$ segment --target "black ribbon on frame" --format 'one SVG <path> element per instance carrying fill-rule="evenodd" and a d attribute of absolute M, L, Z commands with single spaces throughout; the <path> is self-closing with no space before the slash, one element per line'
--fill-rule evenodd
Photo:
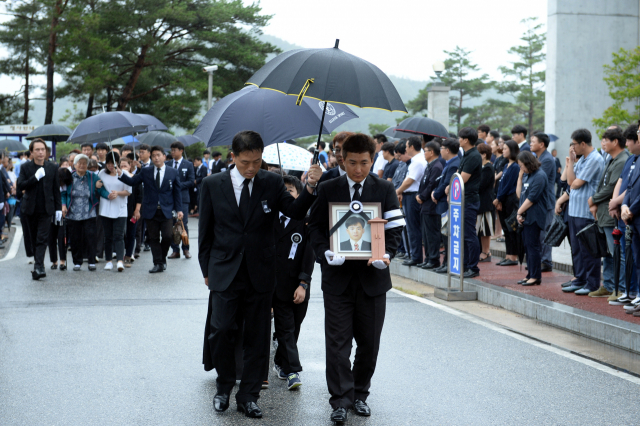
<path fill-rule="evenodd" d="M 346 221 L 348 219 L 353 215 L 360 216 L 365 220 L 366 224 L 370 219 L 364 212 L 362 203 L 359 201 L 352 201 L 350 205 L 349 212 L 342 217 L 334 226 L 334 227 L 330 229 L 329 236 L 333 235 Z"/>

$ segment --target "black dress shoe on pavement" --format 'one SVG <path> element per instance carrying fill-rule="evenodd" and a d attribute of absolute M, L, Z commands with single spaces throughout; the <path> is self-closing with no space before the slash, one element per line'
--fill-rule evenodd
<path fill-rule="evenodd" d="M 529 286 L 540 285 L 541 283 L 541 279 L 537 279 L 532 282 L 528 282 L 530 281 L 528 280 L 521 284 L 524 286 Z"/>
<path fill-rule="evenodd" d="M 155 266 L 150 270 L 149 269 L 149 273 L 156 273 L 163 272 L 164 270 L 162 265 L 158 264 L 157 265 L 153 265 Z"/>
<path fill-rule="evenodd" d="M 398 259 L 403 259 L 407 256 L 405 255 L 407 254 L 400 252 L 396 254 L 395 258 Z"/>
<path fill-rule="evenodd" d="M 550 265 L 546 264 L 543 263 L 541 268 L 541 272 L 552 272 L 553 268 Z"/>
<path fill-rule="evenodd" d="M 440 266 L 440 267 L 433 270 L 434 272 L 442 274 L 446 274 L 447 272 L 447 266 L 445 265 Z"/>
<path fill-rule="evenodd" d="M 61 264 L 59 268 L 62 272 L 63 271 L 67 269 L 66 262 L 65 264 Z"/>
<path fill-rule="evenodd" d="M 464 274 L 464 278 L 473 278 L 479 276 L 479 272 L 476 272 L 472 270 L 466 270 Z"/>
<path fill-rule="evenodd" d="M 428 262 L 424 262 L 420 263 L 416 265 L 415 266 L 419 268 L 423 268 L 427 263 Z"/>
<path fill-rule="evenodd" d="M 368 405 L 364 401 L 357 399 L 356 399 L 353 405 L 353 409 L 356 415 L 368 417 L 371 415 L 371 411 Z"/>
<path fill-rule="evenodd" d="M 335 423 L 336 424 L 344 424 L 347 420 L 347 410 L 344 408 L 341 407 L 334 409 L 331 415 L 331 421 Z"/>
<path fill-rule="evenodd" d="M 505 259 L 501 262 L 497 264 L 500 266 L 510 266 L 517 265 L 518 263 L 517 261 Z"/>
<path fill-rule="evenodd" d="M 146 252 L 151 251 L 150 246 L 147 244 L 145 244 L 143 250 L 144 251 Z"/>
<path fill-rule="evenodd" d="M 58 269 L 58 265 L 56 264 L 52 264 L 51 267 L 52 270 L 56 270 Z"/>
<path fill-rule="evenodd" d="M 213 405 L 216 412 L 222 412 L 226 411 L 229 407 L 229 394 L 216 394 L 213 400 Z"/>
<path fill-rule="evenodd" d="M 166 271 L 167 267 L 167 264 L 165 263 L 162 264 L 163 271 Z"/>
<path fill-rule="evenodd" d="M 528 281 L 529 279 L 530 278 L 525 278 L 516 282 L 518 283 L 516 284 L 522 284 Z"/>
<path fill-rule="evenodd" d="M 418 261 L 411 260 L 407 260 L 407 261 L 402 262 L 402 265 L 407 266 L 414 266 L 418 265 Z"/>
<path fill-rule="evenodd" d="M 238 403 L 237 407 L 237 411 L 245 413 L 245 417 L 256 418 L 262 418 L 262 412 L 259 406 L 254 402 L 246 402 L 244 403 Z"/>
<path fill-rule="evenodd" d="M 44 270 L 42 270 L 39 268 L 38 268 L 33 271 L 32 272 L 32 279 L 34 280 L 38 280 L 41 278 L 47 277 L 46 276 L 46 274 L 44 272 Z"/>
<path fill-rule="evenodd" d="M 440 267 L 440 264 L 432 263 L 433 262 L 429 262 L 425 264 L 420 268 L 427 270 L 431 270 L 436 269 Z"/>

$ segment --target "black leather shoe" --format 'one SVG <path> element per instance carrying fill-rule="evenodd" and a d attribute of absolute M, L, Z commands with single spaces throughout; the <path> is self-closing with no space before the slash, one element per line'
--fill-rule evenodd
<path fill-rule="evenodd" d="M 418 265 L 419 262 L 417 261 L 412 260 L 408 260 L 403 262 L 402 261 L 402 265 L 407 266 L 413 266 Z"/>
<path fill-rule="evenodd" d="M 63 271 L 67 269 L 66 262 L 65 264 L 61 264 L 59 268 L 62 272 Z"/>
<path fill-rule="evenodd" d="M 517 261 L 506 259 L 496 265 L 503 266 L 511 266 L 518 265 L 518 263 Z"/>
<path fill-rule="evenodd" d="M 167 264 L 165 263 L 162 264 L 163 270 L 166 270 L 167 268 Z"/>
<path fill-rule="evenodd" d="M 440 266 L 440 267 L 433 270 L 434 272 L 442 274 L 446 274 L 447 272 L 447 266 L 445 265 Z"/>
<path fill-rule="evenodd" d="M 431 270 L 436 269 L 440 267 L 440 264 L 432 263 L 433 262 L 429 262 L 422 266 L 422 269 L 429 270 Z"/>
<path fill-rule="evenodd" d="M 518 283 L 516 284 L 522 284 L 528 281 L 529 279 L 530 278 L 525 278 L 516 282 Z"/>
<path fill-rule="evenodd" d="M 550 265 L 546 264 L 543 263 L 541 268 L 541 272 L 552 272 L 552 267 Z"/>
<path fill-rule="evenodd" d="M 237 411 L 245 413 L 245 417 L 256 418 L 262 418 L 262 412 L 259 406 L 254 402 L 246 402 L 244 403 L 238 403 L 237 407 Z"/>
<path fill-rule="evenodd" d="M 357 399 L 356 399 L 353 405 L 353 409 L 356 415 L 368 417 L 371 415 L 371 411 L 368 405 L 364 401 Z"/>
<path fill-rule="evenodd" d="M 331 415 L 331 421 L 337 424 L 344 424 L 347 420 L 347 410 L 344 408 L 340 407 L 335 409 L 334 409 Z"/>
<path fill-rule="evenodd" d="M 569 287 L 573 285 L 573 280 L 567 282 L 562 284 L 561 287 L 564 288 Z"/>
<path fill-rule="evenodd" d="M 162 266 L 163 265 L 158 264 L 157 265 L 153 265 L 155 266 L 150 270 L 149 269 L 149 273 L 156 273 L 163 272 L 164 270 Z"/>
<path fill-rule="evenodd" d="M 32 272 L 32 279 L 34 280 L 38 280 L 41 278 L 46 277 L 46 274 L 38 268 L 33 271 Z"/>
<path fill-rule="evenodd" d="M 428 262 L 424 262 L 420 263 L 416 265 L 415 266 L 419 268 L 423 268 L 427 263 Z"/>
<path fill-rule="evenodd" d="M 395 257 L 397 259 L 404 259 L 406 256 L 406 254 L 401 252 L 398 252 Z"/>
<path fill-rule="evenodd" d="M 524 286 L 529 286 L 540 285 L 541 283 L 541 279 L 536 279 L 532 282 L 527 282 L 530 280 L 528 280 L 521 284 Z"/>
<path fill-rule="evenodd" d="M 226 411 L 229 407 L 229 394 L 216 394 L 213 400 L 213 405 L 216 412 L 222 412 Z"/>
<path fill-rule="evenodd" d="M 477 272 L 470 270 L 466 270 L 464 274 L 464 278 L 473 278 L 479 276 L 479 272 Z"/>
<path fill-rule="evenodd" d="M 150 246 L 147 244 L 145 244 L 143 250 L 144 251 L 146 252 L 151 251 Z"/>
<path fill-rule="evenodd" d="M 51 267 L 52 270 L 56 270 L 58 269 L 58 265 L 56 264 L 52 264 Z"/>

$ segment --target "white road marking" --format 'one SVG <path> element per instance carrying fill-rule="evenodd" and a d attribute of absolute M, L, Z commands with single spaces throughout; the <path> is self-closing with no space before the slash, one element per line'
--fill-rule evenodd
<path fill-rule="evenodd" d="M 617 370 L 589 359 L 584 358 L 553 346 L 544 344 L 537 341 L 511 331 L 502 327 L 460 311 L 451 308 L 420 297 L 408 294 L 396 289 L 391 289 L 392 292 L 456 316 L 478 325 L 508 336 L 558 355 L 591 367 L 606 373 L 628 381 L 640 386 L 640 378 L 634 376 Z"/>
<path fill-rule="evenodd" d="M 0 259 L 0 262 L 11 260 L 17 255 L 19 249 L 19 245 L 23 235 L 22 227 L 16 227 L 16 229 L 12 243 L 8 253 L 3 259 Z"/>

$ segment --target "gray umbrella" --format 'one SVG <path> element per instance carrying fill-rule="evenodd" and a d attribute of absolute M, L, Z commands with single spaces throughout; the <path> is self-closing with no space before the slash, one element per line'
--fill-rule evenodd
<path fill-rule="evenodd" d="M 140 143 L 149 145 L 151 147 L 156 146 L 160 146 L 166 150 L 170 149 L 170 145 L 178 139 L 169 133 L 165 132 L 157 131 L 152 131 L 137 136 L 137 138 L 140 142 Z"/>
<path fill-rule="evenodd" d="M 186 146 L 189 146 L 199 142 L 203 142 L 201 139 L 193 135 L 185 135 L 177 137 L 177 140 L 183 143 L 185 147 Z"/>
<path fill-rule="evenodd" d="M 168 129 L 160 120 L 153 116 L 148 114 L 135 114 L 144 120 L 143 121 L 148 124 L 147 131 L 167 131 Z"/>
<path fill-rule="evenodd" d="M 245 130 L 252 130 L 260 133 L 265 145 L 284 141 L 289 139 L 317 134 L 323 115 L 324 103 L 310 98 L 304 98 L 300 106 L 296 106 L 296 98 L 271 90 L 261 90 L 254 86 L 247 86 L 241 90 L 233 93 L 218 101 L 207 113 L 194 133 L 194 136 L 201 138 L 208 147 L 230 145 L 236 133 Z M 347 105 L 327 103 L 325 120 L 322 126 L 322 133 L 329 134 L 343 123 L 358 117 Z"/>
<path fill-rule="evenodd" d="M 81 122 L 68 139 L 69 142 L 77 143 L 90 142 L 109 142 L 117 138 L 147 131 L 148 124 L 142 118 L 135 114 L 124 111 L 116 111 L 114 112 L 107 112 L 87 118 Z"/>
<path fill-rule="evenodd" d="M 39 138 L 56 143 L 66 141 L 72 133 L 72 130 L 65 126 L 56 124 L 47 124 L 39 127 L 33 130 L 26 138 L 28 140 Z"/>
<path fill-rule="evenodd" d="M 27 149 L 22 143 L 16 140 L 12 139 L 2 139 L 4 140 L 0 140 L 0 151 L 6 151 L 13 152 L 26 151 Z"/>

